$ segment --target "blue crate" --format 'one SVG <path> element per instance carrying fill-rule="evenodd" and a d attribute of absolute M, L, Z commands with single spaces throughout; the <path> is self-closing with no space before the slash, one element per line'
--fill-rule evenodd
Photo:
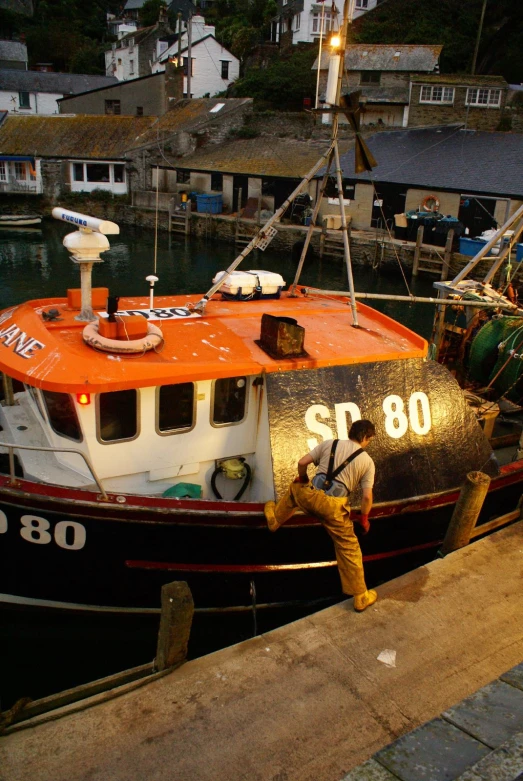
<path fill-rule="evenodd" d="M 474 256 L 484 247 L 487 242 L 485 240 L 477 239 L 473 239 L 462 237 L 459 240 L 459 249 L 460 253 L 466 255 L 470 256 Z"/>
<path fill-rule="evenodd" d="M 523 259 L 523 243 L 520 243 L 516 244 L 516 262 L 521 262 Z"/>
<path fill-rule="evenodd" d="M 196 196 L 197 206 L 197 213 L 203 213 L 220 214 L 223 210 L 223 194 L 207 195 L 203 195 L 199 194 Z"/>

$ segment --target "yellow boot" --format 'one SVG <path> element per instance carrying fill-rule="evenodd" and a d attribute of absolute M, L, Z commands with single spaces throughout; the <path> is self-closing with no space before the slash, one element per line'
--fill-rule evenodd
<path fill-rule="evenodd" d="M 375 603 L 378 597 L 376 590 L 367 590 L 362 594 L 354 596 L 353 600 L 354 610 L 357 612 L 362 612 L 367 608 Z"/>
<path fill-rule="evenodd" d="M 268 501 L 264 506 L 264 512 L 268 527 L 271 532 L 275 532 L 279 528 L 280 524 L 277 520 L 274 511 L 276 506 L 274 501 Z"/>

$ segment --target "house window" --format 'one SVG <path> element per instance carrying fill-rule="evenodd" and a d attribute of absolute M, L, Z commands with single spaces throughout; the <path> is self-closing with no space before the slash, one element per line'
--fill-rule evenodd
<path fill-rule="evenodd" d="M 7 164 L 6 161 L 0 161 L 0 182 L 7 182 L 8 180 Z"/>
<path fill-rule="evenodd" d="M 113 169 L 114 167 L 114 183 L 124 183 L 125 179 L 125 168 L 123 164 L 114 164 Z"/>
<path fill-rule="evenodd" d="M 247 386 L 246 377 L 216 379 L 213 390 L 212 419 L 213 425 L 222 425 L 238 423 L 244 419 L 246 406 L 246 390 Z"/>
<path fill-rule="evenodd" d="M 25 91 L 21 92 L 19 92 L 19 108 L 22 109 L 30 109 L 30 93 Z"/>
<path fill-rule="evenodd" d="M 475 106 L 500 108 L 501 100 L 501 89 L 472 88 L 467 89 L 466 105 Z"/>
<path fill-rule="evenodd" d="M 84 163 L 73 163 L 73 177 L 74 181 L 84 181 Z"/>
<path fill-rule="evenodd" d="M 195 399 L 194 384 L 190 382 L 178 384 L 162 386 L 158 389 L 157 404 L 157 428 L 159 432 L 166 433 L 174 431 L 187 430 L 192 428 L 194 424 Z"/>
<path fill-rule="evenodd" d="M 120 100 L 105 100 L 105 115 L 120 115 L 121 111 L 121 104 Z"/>
<path fill-rule="evenodd" d="M 59 435 L 75 441 L 81 441 L 82 437 L 81 431 L 75 408 L 70 394 L 43 390 L 42 395 L 44 399 L 51 427 Z"/>
<path fill-rule="evenodd" d="M 354 6 L 358 9 L 367 9 L 368 7 L 368 0 L 356 0 L 356 5 Z"/>
<path fill-rule="evenodd" d="M 102 393 L 99 396 L 98 415 L 99 435 L 102 442 L 111 442 L 132 439 L 138 434 L 137 395 L 136 389 Z"/>
<path fill-rule="evenodd" d="M 137 106 L 136 109 L 136 115 L 139 116 L 143 116 L 144 113 L 143 106 Z"/>
<path fill-rule="evenodd" d="M 15 179 L 25 181 L 27 177 L 26 172 L 26 163 L 16 161 L 14 164 L 15 175 Z"/>
<path fill-rule="evenodd" d="M 454 100 L 454 88 L 441 86 L 421 86 L 420 103 L 436 103 L 453 104 Z"/>
<path fill-rule="evenodd" d="M 183 71 L 185 76 L 189 75 L 188 74 L 188 58 L 184 56 L 183 61 Z M 191 58 L 191 76 L 195 75 L 194 74 L 194 58 Z"/>
<path fill-rule="evenodd" d="M 299 31 L 300 30 L 301 22 L 301 13 L 297 14 L 296 14 L 294 18 L 295 20 L 295 31 Z"/>
<path fill-rule="evenodd" d="M 177 183 L 190 183 L 190 171 L 177 169 Z"/>
<path fill-rule="evenodd" d="M 312 19 L 312 32 L 320 34 L 321 29 L 321 13 L 314 13 Z M 332 20 L 331 13 L 325 11 L 324 18 L 324 26 L 323 33 L 330 32 L 332 24 Z"/>
<path fill-rule="evenodd" d="M 129 71 L 130 75 L 134 75 L 134 60 L 131 59 L 129 62 Z"/>
<path fill-rule="evenodd" d="M 375 85 L 379 85 L 381 80 L 381 73 L 378 71 L 362 71 L 360 75 L 360 84 Z"/>
<path fill-rule="evenodd" d="M 228 61 L 223 61 L 222 59 L 221 64 L 221 78 L 227 80 L 229 79 L 229 72 L 230 62 Z"/>
<path fill-rule="evenodd" d="M 223 174 L 219 173 L 211 173 L 211 190 L 216 191 L 223 192 Z"/>
<path fill-rule="evenodd" d="M 96 163 L 89 163 L 85 166 L 86 168 L 87 182 L 110 182 L 110 168 L 108 164 Z"/>

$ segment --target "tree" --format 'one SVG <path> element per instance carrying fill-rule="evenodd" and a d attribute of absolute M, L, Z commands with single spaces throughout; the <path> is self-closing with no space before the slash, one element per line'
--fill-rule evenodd
<path fill-rule="evenodd" d="M 159 18 L 161 10 L 163 9 L 167 12 L 167 3 L 163 0 L 147 0 L 139 11 L 139 15 L 140 25 L 143 27 L 147 27 L 155 25 Z"/>

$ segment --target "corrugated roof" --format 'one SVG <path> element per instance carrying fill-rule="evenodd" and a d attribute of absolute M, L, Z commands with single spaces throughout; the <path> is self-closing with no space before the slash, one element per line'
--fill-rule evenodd
<path fill-rule="evenodd" d="M 379 132 L 368 138 L 367 143 L 378 163 L 372 174 L 372 180 L 376 182 L 387 182 L 433 189 L 480 193 L 523 198 L 523 135 L 519 134 L 465 130 L 460 126 L 448 126 Z M 356 175 L 354 171 L 354 152 L 350 151 L 340 157 L 344 178 L 362 181 L 371 181 L 368 173 Z"/>
<path fill-rule="evenodd" d="M 352 44 L 347 47 L 345 57 L 345 67 L 350 71 L 390 71 L 425 72 L 430 73 L 436 71 L 443 45 L 393 45 L 371 44 Z M 331 52 L 327 49 L 323 49 L 321 57 L 321 69 L 327 69 Z M 317 70 L 318 64 L 317 58 L 312 68 Z"/>
<path fill-rule="evenodd" d="M 141 134 L 155 122 L 155 117 L 106 116 L 86 115 L 70 116 L 62 115 L 44 116 L 40 115 L 26 116 L 9 115 L 0 128 L 0 154 L 7 155 L 29 154 L 39 157 L 74 158 L 87 159 L 123 159 L 126 151 L 134 146 Z"/>
<path fill-rule="evenodd" d="M 66 94 L 75 94 L 119 83 L 115 76 L 106 76 L 30 71 L 11 69 L 0 69 L 0 90 L 37 92 Z"/>
<path fill-rule="evenodd" d="M 163 141 L 179 132 L 194 132 L 204 127 L 208 122 L 217 120 L 253 102 L 251 98 L 222 99 L 215 98 L 202 98 L 198 99 L 185 99 L 180 101 L 155 122 L 154 126 L 140 138 L 136 146 L 146 146 L 153 143 L 157 143 L 159 139 Z M 223 108 L 214 113 L 210 111 L 219 104 L 223 104 Z"/>
<path fill-rule="evenodd" d="M 413 79 L 413 83 L 420 84 L 428 83 L 447 84 L 466 86 L 485 86 L 508 87 L 507 82 L 502 76 L 490 75 L 445 74 L 428 74 Z"/>
<path fill-rule="evenodd" d="M 254 139 L 237 139 L 218 146 L 207 147 L 191 155 L 174 162 L 175 167 L 199 171 L 215 171 L 225 173 L 253 175 L 267 177 L 301 178 L 311 169 L 328 147 L 327 141 L 306 142 L 282 139 L 271 136 L 261 136 Z M 340 142 L 341 149 L 347 146 Z"/>

